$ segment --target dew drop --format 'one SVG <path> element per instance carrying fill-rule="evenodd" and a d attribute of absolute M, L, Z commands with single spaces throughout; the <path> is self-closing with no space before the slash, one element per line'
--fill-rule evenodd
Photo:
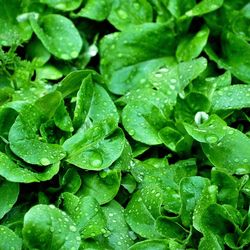
<path fill-rule="evenodd" d="M 93 152 L 90 156 L 90 163 L 92 167 L 97 168 L 101 166 L 103 162 L 102 157 L 98 152 Z"/>
<path fill-rule="evenodd" d="M 218 141 L 218 137 L 214 135 L 209 135 L 204 139 L 209 143 L 216 143 Z"/>
<path fill-rule="evenodd" d="M 42 164 L 40 165 L 46 166 L 52 163 L 50 161 L 48 158 L 42 158 L 40 162 Z"/>
<path fill-rule="evenodd" d="M 70 231 L 75 232 L 77 231 L 77 228 L 75 226 L 71 225 L 69 228 Z"/>
<path fill-rule="evenodd" d="M 117 15 L 118 13 L 118 16 L 122 19 L 127 19 L 128 18 L 128 14 L 123 10 L 118 10 Z"/>

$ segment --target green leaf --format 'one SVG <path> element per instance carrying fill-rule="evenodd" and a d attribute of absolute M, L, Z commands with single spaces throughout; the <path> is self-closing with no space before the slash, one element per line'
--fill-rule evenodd
<path fill-rule="evenodd" d="M 44 65 L 50 59 L 51 55 L 48 51 L 43 45 L 40 41 L 39 39 L 32 39 L 27 46 L 27 51 L 28 57 L 32 59 L 32 60 L 38 67 Z"/>
<path fill-rule="evenodd" d="M 222 239 L 210 232 L 207 232 L 206 234 L 201 240 L 199 244 L 199 249 L 201 250 L 205 250 L 209 248 L 213 247 L 213 249 L 218 250 L 223 250 L 224 248 L 224 243 L 223 239 Z"/>
<path fill-rule="evenodd" d="M 110 12 L 112 5 L 112 0 L 105 0 L 98 2 L 97 2 L 94 0 L 89 0 L 85 3 L 87 4 L 77 13 L 77 16 L 83 17 L 98 21 L 102 21 L 106 19 L 108 16 Z"/>
<path fill-rule="evenodd" d="M 222 140 L 226 133 L 225 128 L 226 130 L 226 123 L 220 118 L 216 115 L 211 115 L 206 121 L 201 124 L 197 124 L 196 126 L 188 124 L 189 123 L 184 123 L 184 126 L 189 135 L 193 137 L 196 140 L 200 142 L 205 143 L 212 144 L 217 143 Z"/>
<path fill-rule="evenodd" d="M 113 0 L 111 11 L 108 17 L 108 21 L 113 25 L 119 30 L 121 30 L 126 29 L 128 25 L 137 25 L 151 22 L 153 14 L 151 5 L 145 0 L 126 1 L 118 0 Z"/>
<path fill-rule="evenodd" d="M 201 220 L 205 211 L 211 204 L 215 204 L 217 200 L 217 196 L 218 190 L 217 186 L 213 185 L 209 185 L 209 184 L 208 180 L 203 189 L 199 200 L 198 200 L 194 210 L 193 217 L 193 225 L 195 229 L 205 234 L 205 231 L 203 231 Z"/>
<path fill-rule="evenodd" d="M 30 39 L 30 38 L 32 34 L 32 30 L 27 20 L 21 18 L 17 18 L 19 14 L 23 13 L 22 12 L 21 3 L 19 0 L 12 0 L 8 1 L 2 0 L 0 2 L 1 7 L 0 10 L 0 46 L 10 46 L 22 43 L 22 42 L 27 40 Z"/>
<path fill-rule="evenodd" d="M 3 218 L 6 213 L 8 213 L 16 202 L 18 198 L 19 192 L 19 184 L 17 183 L 13 183 L 6 180 L 7 181 L 0 181 L 0 195 L 1 199 L 0 210 L 0 219 Z"/>
<path fill-rule="evenodd" d="M 189 17 L 198 16 L 214 11 L 221 7 L 224 1 L 222 0 L 202 0 L 202 1 L 198 3 L 195 7 L 185 13 L 185 15 Z"/>
<path fill-rule="evenodd" d="M 69 168 L 66 172 L 64 176 L 62 177 L 61 184 L 62 187 L 65 192 L 76 193 L 79 189 L 81 185 L 81 178 L 79 174 L 76 169 L 72 168 Z"/>
<path fill-rule="evenodd" d="M 125 95 L 129 90 L 135 90 L 135 96 L 138 97 L 138 93 L 137 89 L 140 88 L 140 93 L 145 89 L 145 85 L 148 86 L 149 82 L 150 75 L 158 69 L 167 65 L 171 66 L 176 64 L 176 63 L 173 57 L 164 57 L 162 58 L 158 58 L 141 62 L 122 68 L 114 72 L 111 79 L 108 83 L 109 90 L 116 94 L 123 95 L 123 98 L 129 97 L 130 99 L 132 93 Z M 150 97 L 150 95 L 146 97 Z"/>
<path fill-rule="evenodd" d="M 107 228 L 105 233 L 104 235 L 105 237 L 106 235 L 109 246 L 116 250 L 126 250 L 133 244 L 133 240 L 131 238 L 132 231 L 129 231 L 129 227 L 126 223 L 124 216 L 124 209 L 121 207 L 119 203 L 114 200 L 104 206 L 103 207 L 103 211 L 105 215 L 107 222 Z"/>
<path fill-rule="evenodd" d="M 182 61 L 188 61 L 193 59 L 199 56 L 206 44 L 208 39 L 209 34 L 209 30 L 206 26 L 205 28 L 201 29 L 198 33 L 193 36 L 188 37 L 188 36 L 183 38 L 179 44 L 176 51 L 176 56 L 179 62 Z"/>
<path fill-rule="evenodd" d="M 100 46 L 101 66 L 101 71 L 104 75 L 105 79 L 112 79 L 112 75 L 114 72 L 124 68 L 125 67 L 131 66 L 144 61 L 155 59 L 168 56 L 173 56 L 174 44 L 174 39 L 173 35 L 169 30 L 169 28 L 165 25 L 153 23 L 146 23 L 141 25 L 131 26 L 121 32 L 117 33 L 113 33 L 106 36 L 102 39 Z M 141 43 L 145 38 L 146 36 L 148 41 Z M 165 32 L 166 36 L 160 36 Z"/>
<path fill-rule="evenodd" d="M 55 92 L 44 97 L 37 101 L 36 106 L 31 106 L 19 114 L 15 122 L 12 126 L 9 133 L 9 137 L 10 147 L 12 151 L 26 162 L 32 164 L 34 164 L 42 166 L 46 166 L 55 163 L 59 161 L 65 157 L 65 153 L 63 149 L 60 145 L 56 144 L 50 144 L 39 140 L 38 131 L 37 131 L 42 119 L 43 115 L 49 118 L 52 116 L 61 98 L 57 93 L 60 92 Z M 51 105 L 53 108 L 47 113 L 48 108 Z"/>
<path fill-rule="evenodd" d="M 63 98 L 67 97 L 73 93 L 79 90 L 80 87 L 84 78 L 88 77 L 89 74 L 91 74 L 93 80 L 99 83 L 102 83 L 103 81 L 100 75 L 95 72 L 96 71 L 90 70 L 75 70 L 77 71 L 70 72 L 57 86 L 57 90 L 61 92 Z"/>
<path fill-rule="evenodd" d="M 44 79 L 52 80 L 56 80 L 60 79 L 63 75 L 62 72 L 55 67 L 49 64 L 47 64 L 39 68 L 37 68 L 36 73 L 36 78 L 37 80 Z"/>
<path fill-rule="evenodd" d="M 203 231 L 209 231 L 215 235 L 220 236 L 218 237 L 223 237 L 229 232 L 229 228 L 235 229 L 239 230 L 239 228 L 242 224 L 242 217 L 239 211 L 231 206 L 230 205 L 226 205 L 212 204 L 205 210 L 203 215 L 201 219 L 201 226 Z M 220 223 L 216 222 L 220 221 Z"/>
<path fill-rule="evenodd" d="M 101 170 L 106 168 L 110 166 L 113 162 L 119 158 L 122 153 L 124 147 L 125 141 L 124 134 L 120 128 L 116 129 L 113 133 L 108 136 L 104 135 L 105 136 L 101 136 L 97 133 L 103 128 L 98 124 L 92 128 L 94 129 L 87 131 L 84 138 L 79 142 L 75 142 L 72 149 L 67 149 L 67 146 L 64 147 L 68 153 L 68 157 L 67 157 L 66 161 L 78 167 L 83 169 L 94 170 Z M 97 138 L 90 136 L 96 135 Z M 73 137 L 71 137 L 71 142 Z"/>
<path fill-rule="evenodd" d="M 101 234 L 105 231 L 106 221 L 102 209 L 99 204 L 95 198 L 90 196 L 82 197 L 77 197 L 70 193 L 63 193 L 62 196 L 64 203 L 64 209 L 67 213 L 72 218 L 76 225 L 79 230 L 80 234 L 83 239 L 93 237 Z"/>
<path fill-rule="evenodd" d="M 204 94 L 193 92 L 191 92 L 183 99 L 179 97 L 176 104 L 175 109 L 175 113 L 176 119 L 177 119 L 181 121 L 192 123 L 197 112 L 208 112 L 210 111 L 210 107 L 211 105 L 209 100 Z"/>
<path fill-rule="evenodd" d="M 190 227 L 192 224 L 192 215 L 194 211 L 196 205 L 200 198 L 201 198 L 203 190 L 208 184 L 209 186 L 209 180 L 205 178 L 198 176 L 194 176 L 192 177 L 187 177 L 183 178 L 180 184 L 180 193 L 182 205 L 181 210 L 181 215 L 182 225 L 186 227 Z"/>
<path fill-rule="evenodd" d="M 85 78 L 84 78 L 80 87 L 77 93 L 76 105 L 75 106 L 73 122 L 75 128 L 78 129 L 84 122 L 85 121 L 89 111 L 91 105 L 93 94 L 93 84 L 91 76 L 91 74 L 90 74 Z"/>
<path fill-rule="evenodd" d="M 33 248 L 44 249 L 48 248 L 53 249 L 61 249 L 65 250 L 75 248 L 73 249 L 78 249 L 80 245 L 80 237 L 79 232 L 75 224 L 68 215 L 59 209 L 52 205 L 37 205 L 33 207 L 25 214 L 24 219 L 23 236 L 25 244 L 28 248 Z"/>
<path fill-rule="evenodd" d="M 69 132 L 73 132 L 74 130 L 72 121 L 70 116 L 66 108 L 65 104 L 63 100 L 61 100 L 61 102 L 57 108 L 57 110 L 55 112 L 54 119 L 55 125 L 63 131 Z"/>
<path fill-rule="evenodd" d="M 163 113 L 159 108 L 154 105 L 150 103 L 139 101 L 133 101 L 128 104 L 123 110 L 122 117 L 122 122 L 127 132 L 136 140 L 149 145 L 156 145 L 162 143 L 158 135 L 159 130 L 165 126 L 167 121 Z"/>
<path fill-rule="evenodd" d="M 59 168 L 60 164 L 58 163 L 53 164 L 46 167 L 45 167 L 44 171 L 39 173 L 39 172 L 32 171 L 27 168 L 22 168 L 24 167 L 19 166 L 14 162 L 5 154 L 1 152 L 0 153 L 0 165 L 4 167 L 0 167 L 0 176 L 4 177 L 5 178 L 9 181 L 13 182 L 28 183 L 44 181 L 50 180 L 51 178 L 59 172 Z"/>
<path fill-rule="evenodd" d="M 103 204 L 107 203 L 113 199 L 117 194 L 119 190 L 121 179 L 121 175 L 119 171 L 114 170 L 110 170 L 106 172 L 101 172 L 99 175 L 91 173 L 85 173 L 82 177 L 82 186 L 80 190 L 78 191 L 77 195 L 80 196 L 91 196 L 95 198 L 98 202 L 99 204 Z"/>
<path fill-rule="evenodd" d="M 213 184 L 218 186 L 218 193 L 217 197 L 218 203 L 223 204 L 229 204 L 233 206 L 233 207 L 237 207 L 237 205 L 239 197 L 239 189 L 237 180 L 232 176 L 225 172 L 217 169 L 212 169 L 211 176 L 211 181 Z"/>
<path fill-rule="evenodd" d="M 82 0 L 40 0 L 40 2 L 46 4 L 51 7 L 59 10 L 66 11 L 71 11 L 77 9 L 79 7 L 80 7 Z"/>
<path fill-rule="evenodd" d="M 212 107 L 214 111 L 223 110 L 237 109 L 248 108 L 250 107 L 250 87 L 249 85 L 237 84 L 238 85 L 233 85 L 222 88 L 215 92 L 212 98 Z"/>
<path fill-rule="evenodd" d="M 186 237 L 188 232 L 179 224 L 170 220 L 166 217 L 161 216 L 163 217 L 158 217 L 156 221 L 156 228 L 159 233 L 167 239 L 176 239 L 180 241 L 184 240 Z"/>
<path fill-rule="evenodd" d="M 244 82 L 249 83 L 250 83 L 250 64 L 249 60 L 250 52 L 250 47 L 249 43 L 240 37 L 230 32 L 225 33 L 222 38 L 222 43 L 224 44 L 223 49 L 223 53 L 224 63 L 226 63 L 227 67 L 231 72 L 231 73 Z M 238 60 L 239 56 L 242 60 Z"/>
<path fill-rule="evenodd" d="M 1 238 L 0 245 L 0 249 L 9 250 L 21 250 L 22 248 L 22 239 L 17 236 L 12 230 L 5 226 L 1 225 L 0 226 L 0 232 Z"/>
<path fill-rule="evenodd" d="M 155 224 L 156 219 L 161 215 L 160 211 L 160 207 L 162 203 L 162 190 L 156 187 L 152 186 L 147 186 L 134 193 L 126 208 L 125 213 L 125 217 L 127 222 L 133 231 L 141 236 L 145 238 L 156 238 L 160 237 L 159 233 L 156 231 Z"/>
<path fill-rule="evenodd" d="M 221 140 L 216 143 L 212 144 L 202 144 L 202 148 L 204 152 L 212 164 L 219 169 L 223 168 L 227 171 L 232 174 L 236 174 L 240 175 L 245 174 L 250 174 L 250 157 L 248 152 L 250 145 L 250 139 L 244 134 L 238 130 L 229 127 L 225 127 L 224 131 L 225 135 Z"/>
<path fill-rule="evenodd" d="M 128 249 L 131 250 L 166 250 L 171 248 L 169 248 L 170 242 L 167 240 L 163 239 L 157 240 L 158 239 L 155 239 L 151 240 L 146 240 L 138 242 Z M 181 250 L 185 248 L 177 248 Z M 178 247 L 180 247 L 179 245 Z"/>
<path fill-rule="evenodd" d="M 96 85 L 95 84 L 94 89 L 93 101 L 92 101 L 89 115 L 94 122 L 99 122 L 103 120 L 108 119 L 110 118 L 114 120 L 115 124 L 117 124 L 119 119 L 119 116 L 117 112 L 117 109 L 108 93 L 102 86 Z"/>
<path fill-rule="evenodd" d="M 59 58 L 64 60 L 68 60 L 76 58 L 79 54 L 83 44 L 83 41 L 78 31 L 75 27 L 72 21 L 65 17 L 57 14 L 48 14 L 50 15 L 43 16 L 37 20 L 33 17 L 30 18 L 30 22 L 33 29 L 39 39 L 43 44 L 46 49 L 53 55 Z"/>
<path fill-rule="evenodd" d="M 202 57 L 186 62 L 182 62 L 174 66 L 167 66 L 156 71 L 150 78 L 151 85 L 155 88 L 163 92 L 166 96 L 166 102 L 172 105 L 176 103 L 176 99 L 178 94 L 183 95 L 184 88 L 193 80 L 199 76 L 207 67 L 207 60 Z"/>

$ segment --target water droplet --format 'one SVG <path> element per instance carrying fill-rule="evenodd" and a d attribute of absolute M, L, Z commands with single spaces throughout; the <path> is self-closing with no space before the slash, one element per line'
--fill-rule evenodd
<path fill-rule="evenodd" d="M 127 19 L 128 18 L 128 14 L 123 10 L 120 9 L 120 11 L 119 9 L 117 13 L 118 15 L 121 19 Z"/>
<path fill-rule="evenodd" d="M 208 143 L 212 143 L 212 144 L 217 142 L 218 141 L 218 137 L 214 135 L 208 135 L 208 137 L 207 135 L 205 139 Z"/>
<path fill-rule="evenodd" d="M 136 10 L 139 10 L 140 8 L 140 4 L 138 3 L 134 3 L 133 5 Z"/>
<path fill-rule="evenodd" d="M 238 168 L 237 170 L 236 168 L 235 174 L 244 175 L 242 174 L 247 174 L 247 173 L 246 169 L 242 168 Z"/>
<path fill-rule="evenodd" d="M 52 163 L 50 161 L 48 158 L 42 158 L 40 162 L 43 166 L 46 166 Z"/>
<path fill-rule="evenodd" d="M 78 52 L 76 51 L 71 52 L 70 54 L 72 58 L 76 58 L 78 56 Z"/>
<path fill-rule="evenodd" d="M 171 83 L 176 83 L 177 81 L 177 80 L 173 78 L 171 79 L 170 80 Z"/>
<path fill-rule="evenodd" d="M 135 133 L 135 132 L 133 129 L 129 131 L 129 132 L 132 137 Z"/>
<path fill-rule="evenodd" d="M 90 162 L 91 166 L 95 168 L 99 168 L 102 164 L 103 162 L 101 154 L 100 154 L 97 152 L 92 152 L 90 155 Z"/>
<path fill-rule="evenodd" d="M 131 239 L 134 240 L 138 237 L 136 235 L 133 231 L 129 231 L 128 234 Z"/>
<path fill-rule="evenodd" d="M 234 131 L 230 129 L 228 132 L 229 135 L 231 135 L 235 132 Z"/>
<path fill-rule="evenodd" d="M 61 58 L 65 60 L 71 59 L 70 58 L 70 56 L 66 54 L 61 54 Z"/>
<path fill-rule="evenodd" d="M 247 163 L 248 161 L 249 160 L 245 158 L 244 160 L 243 158 L 243 163 Z"/>
<path fill-rule="evenodd" d="M 71 225 L 69 228 L 70 231 L 75 232 L 77 231 L 77 228 L 75 226 Z"/>
<path fill-rule="evenodd" d="M 157 73 L 156 72 L 155 77 L 160 78 L 163 76 L 161 73 Z"/>

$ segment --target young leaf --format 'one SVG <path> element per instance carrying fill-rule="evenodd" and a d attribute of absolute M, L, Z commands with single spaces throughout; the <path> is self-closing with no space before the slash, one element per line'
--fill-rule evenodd
<path fill-rule="evenodd" d="M 72 21 L 65 17 L 58 14 L 48 14 L 50 15 L 43 16 L 37 20 L 33 17 L 30 18 L 30 22 L 33 29 L 37 36 L 43 44 L 48 51 L 55 56 L 59 58 L 64 60 L 68 60 L 76 58 L 79 54 L 83 44 L 83 41 L 78 31 L 74 25 Z"/>
<path fill-rule="evenodd" d="M 77 9 L 81 4 L 82 0 L 50 0 L 40 0 L 40 2 L 46 4 L 51 7 L 59 10 L 66 11 L 71 11 Z"/>
<path fill-rule="evenodd" d="M 215 111 L 222 110 L 226 110 L 248 108 L 250 107 L 250 88 L 248 85 L 238 84 L 237 85 L 233 85 L 222 88 L 215 92 L 212 98 L 212 109 Z"/>
<path fill-rule="evenodd" d="M 167 121 L 163 114 L 161 110 L 154 105 L 150 103 L 138 101 L 133 101 L 128 104 L 123 110 L 122 117 L 122 122 L 125 128 L 130 135 L 136 140 L 146 144 L 153 145 L 161 144 L 162 142 L 158 135 L 159 130 L 165 126 Z"/>
<path fill-rule="evenodd" d="M 5 214 L 8 213 L 16 202 L 19 194 L 19 184 L 17 183 L 10 182 L 6 180 L 7 181 L 0 181 L 0 195 L 1 199 L 0 210 L 0 219 L 2 219 Z"/>
<path fill-rule="evenodd" d="M 135 24 L 140 25 L 138 24 L 149 23 L 152 21 L 152 8 L 151 6 L 147 1 L 143 0 L 136 0 L 132 2 L 131 1 L 113 0 L 111 11 L 108 17 L 109 22 L 115 26 L 118 30 L 122 30 L 127 28 L 128 25 Z"/>
<path fill-rule="evenodd" d="M 36 205 L 31 208 L 24 216 L 24 225 L 22 233 L 23 233 L 24 243 L 28 248 L 40 248 L 47 249 L 45 248 L 58 249 L 63 249 L 65 250 L 75 248 L 73 249 L 78 249 L 80 245 L 80 237 L 79 232 L 75 224 L 69 216 L 64 212 L 57 208 L 53 205 Z"/>
<path fill-rule="evenodd" d="M 206 27 L 202 29 L 196 34 L 192 37 L 187 37 L 183 38 L 177 48 L 176 52 L 176 56 L 179 62 L 184 61 L 188 61 L 193 59 L 199 56 L 205 46 L 206 45 L 209 34 L 209 29 Z"/>
<path fill-rule="evenodd" d="M 102 172 L 98 175 L 91 173 L 85 173 L 83 177 L 82 178 L 82 187 L 77 193 L 78 196 L 91 196 L 95 198 L 98 202 L 100 204 L 104 204 L 110 202 L 117 194 L 119 190 L 121 179 L 121 173 L 118 171 L 114 170 L 110 170 L 106 172 Z"/>
<path fill-rule="evenodd" d="M 0 225 L 0 232 L 1 238 L 0 245 L 0 249 L 11 250 L 15 249 L 16 250 L 21 250 L 22 248 L 22 239 L 15 234 L 12 230 L 7 227 L 6 226 Z"/>
<path fill-rule="evenodd" d="M 103 213 L 102 209 L 99 204 L 95 198 L 90 196 L 80 197 L 79 198 L 70 193 L 63 193 L 62 196 L 64 203 L 64 209 L 71 217 L 76 224 L 82 238 L 88 238 L 96 236 L 102 234 L 106 225 L 106 220 Z"/>
<path fill-rule="evenodd" d="M 58 173 L 60 164 L 58 163 L 53 164 L 46 167 L 45 167 L 44 171 L 39 173 L 39 172 L 32 171 L 27 168 L 24 168 L 20 166 L 14 162 L 5 154 L 1 152 L 0 153 L 0 163 L 3 167 L 0 168 L 0 176 L 4 177 L 5 178 L 9 181 L 13 182 L 28 183 L 44 181 L 50 180 L 52 177 Z"/>
<path fill-rule="evenodd" d="M 222 0 L 203 0 L 196 5 L 190 10 L 185 13 L 188 17 L 190 17 L 202 15 L 216 10 L 221 7 L 224 1 Z"/>
<path fill-rule="evenodd" d="M 229 173 L 242 175 L 243 174 L 250 174 L 250 157 L 248 151 L 250 144 L 250 139 L 244 134 L 238 130 L 228 127 L 224 128 L 225 136 L 221 140 L 214 144 L 202 144 L 202 148 L 204 152 L 208 158 L 217 168 L 221 168 L 226 169 Z"/>
<path fill-rule="evenodd" d="M 160 216 L 160 207 L 162 203 L 162 192 L 159 188 L 152 186 L 148 186 L 134 193 L 126 208 L 125 213 L 125 217 L 127 222 L 134 232 L 145 238 L 159 238 L 160 236 L 155 227 L 155 223 L 156 219 Z"/>
<path fill-rule="evenodd" d="M 107 222 L 107 228 L 105 233 L 105 237 L 107 234 L 107 239 L 109 246 L 116 250 L 125 250 L 129 248 L 133 243 L 133 237 L 130 235 L 134 232 L 128 230 L 130 229 L 126 223 L 124 216 L 124 210 L 120 205 L 119 203 L 114 200 L 104 206 L 103 207 L 103 211 L 105 215 Z"/>

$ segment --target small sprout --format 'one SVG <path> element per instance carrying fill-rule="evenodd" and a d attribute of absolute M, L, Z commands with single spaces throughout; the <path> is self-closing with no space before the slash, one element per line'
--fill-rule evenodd
<path fill-rule="evenodd" d="M 209 116 L 206 112 L 200 111 L 196 113 L 194 119 L 196 124 L 199 125 L 203 123 L 204 121 L 208 120 Z"/>

